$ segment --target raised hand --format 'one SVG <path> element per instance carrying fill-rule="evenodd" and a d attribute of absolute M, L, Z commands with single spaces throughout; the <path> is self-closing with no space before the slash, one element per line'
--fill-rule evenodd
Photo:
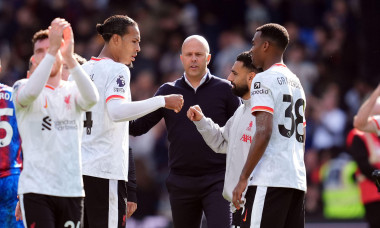
<path fill-rule="evenodd" d="M 60 18 L 57 18 L 52 21 L 50 26 L 49 27 L 49 48 L 48 53 L 54 56 L 57 54 L 62 44 L 63 40 L 62 41 L 63 33 L 64 29 L 71 25 L 65 20 Z"/>
<path fill-rule="evenodd" d="M 187 112 L 187 117 L 192 121 L 200 121 L 203 117 L 204 116 L 201 109 L 198 105 L 194 105 L 196 106 L 191 106 Z"/>
<path fill-rule="evenodd" d="M 69 23 L 69 26 L 64 29 L 63 32 L 63 39 L 64 41 L 62 46 L 61 47 L 61 51 L 64 61 L 69 68 L 73 68 L 76 64 L 76 62 L 74 56 L 74 38 L 72 28 Z"/>
<path fill-rule="evenodd" d="M 164 96 L 165 100 L 165 108 L 173 110 L 177 113 L 180 112 L 183 106 L 184 102 L 183 96 L 181 95 L 175 94 L 171 94 L 173 95 L 168 95 Z"/>

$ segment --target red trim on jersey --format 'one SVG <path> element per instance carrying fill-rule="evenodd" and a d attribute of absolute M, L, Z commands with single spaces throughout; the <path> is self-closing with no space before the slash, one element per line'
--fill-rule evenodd
<path fill-rule="evenodd" d="M 303 122 L 303 126 L 306 127 L 306 122 L 307 121 Z"/>
<path fill-rule="evenodd" d="M 45 85 L 45 87 L 50 89 L 55 90 L 55 88 L 49 85 Z"/>
<path fill-rule="evenodd" d="M 275 63 L 277 64 L 274 64 L 270 67 L 277 66 L 281 66 L 286 68 L 288 67 L 284 64 L 280 63 Z"/>
<path fill-rule="evenodd" d="M 377 120 L 373 117 L 371 117 L 371 120 L 374 121 L 378 129 L 380 129 L 380 125 Z"/>
<path fill-rule="evenodd" d="M 114 99 L 125 99 L 123 96 L 119 95 L 113 95 L 109 96 L 106 100 L 106 104 L 109 100 Z"/>
<path fill-rule="evenodd" d="M 106 59 L 110 59 L 106 57 L 101 58 L 91 57 L 90 61 L 91 60 L 98 61 Z"/>
<path fill-rule="evenodd" d="M 267 111 L 273 114 L 274 110 L 272 108 L 265 106 L 256 106 L 252 108 L 251 111 L 252 113 L 258 111 Z"/>

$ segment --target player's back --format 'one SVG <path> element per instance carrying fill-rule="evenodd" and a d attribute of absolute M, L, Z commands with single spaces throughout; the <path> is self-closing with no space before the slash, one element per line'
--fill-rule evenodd
<path fill-rule="evenodd" d="M 98 90 L 99 94 L 99 102 L 88 111 L 85 116 L 84 128 L 82 142 L 82 154 L 83 174 L 101 178 L 112 179 L 127 180 L 128 166 L 128 127 L 129 125 L 127 121 L 121 122 L 113 122 L 107 110 L 107 102 L 113 99 L 124 99 L 131 102 L 130 88 L 129 90 L 130 74 L 129 69 L 124 65 L 107 58 L 92 58 L 81 67 L 88 73 Z"/>
<path fill-rule="evenodd" d="M 253 85 L 251 91 L 252 107 L 252 112 L 259 111 L 265 111 L 273 114 L 273 123 L 272 134 L 269 143 L 263 156 L 253 173 L 253 182 L 269 186 L 280 187 L 290 187 L 306 191 L 306 178 L 305 167 L 303 158 L 304 154 L 304 149 L 303 145 L 304 139 L 304 129 L 305 121 L 304 112 L 306 105 L 306 100 L 303 88 L 298 78 L 283 64 L 276 64 L 263 73 L 257 74 L 253 81 Z"/>
<path fill-rule="evenodd" d="M 13 89 L 6 85 L 0 84 L 0 147 L 0 177 L 8 176 L 14 174 L 19 174 L 21 170 L 22 166 L 21 140 L 18 131 L 16 118 L 14 106 L 12 101 L 12 97 Z"/>

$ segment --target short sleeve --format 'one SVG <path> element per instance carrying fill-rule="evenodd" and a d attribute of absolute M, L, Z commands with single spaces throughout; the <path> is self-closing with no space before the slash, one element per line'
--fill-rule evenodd
<path fill-rule="evenodd" d="M 128 68 L 127 67 L 123 67 L 122 69 L 117 72 L 116 72 L 110 76 L 110 80 L 107 84 L 105 92 L 106 102 L 107 102 L 113 99 L 129 99 L 130 95 L 130 72 Z"/>
<path fill-rule="evenodd" d="M 256 111 L 261 111 L 268 112 L 272 114 L 273 114 L 274 110 L 274 102 L 275 104 L 273 93 L 274 92 L 272 88 L 271 89 L 271 84 L 272 84 L 270 80 L 268 80 L 269 76 L 264 73 L 263 73 L 256 75 L 256 76 L 253 80 L 251 86 L 251 112 L 254 116 Z"/>

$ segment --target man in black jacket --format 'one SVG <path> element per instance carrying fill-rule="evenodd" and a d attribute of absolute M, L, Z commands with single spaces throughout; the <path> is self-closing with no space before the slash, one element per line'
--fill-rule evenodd
<path fill-rule="evenodd" d="M 181 78 L 173 82 L 166 83 L 160 87 L 155 96 L 174 93 L 183 95 L 185 103 L 182 112 L 176 113 L 168 110 L 160 109 L 130 123 L 130 134 L 134 136 L 145 134 L 164 117 L 168 133 L 169 149 L 169 162 L 170 172 L 166 182 L 171 205 L 174 227 L 181 228 L 199 228 L 203 211 L 205 214 L 209 228 L 218 228 L 231 227 L 231 218 L 228 202 L 223 199 L 222 194 L 224 180 L 226 156 L 214 153 L 206 144 L 194 125 L 186 116 L 186 110 L 197 103 L 205 114 L 222 127 L 234 113 L 240 103 L 239 99 L 231 93 L 231 84 L 226 80 L 211 75 L 207 67 L 211 57 L 207 41 L 202 36 L 194 35 L 185 39 L 182 48 L 181 59 L 185 72 Z"/>

